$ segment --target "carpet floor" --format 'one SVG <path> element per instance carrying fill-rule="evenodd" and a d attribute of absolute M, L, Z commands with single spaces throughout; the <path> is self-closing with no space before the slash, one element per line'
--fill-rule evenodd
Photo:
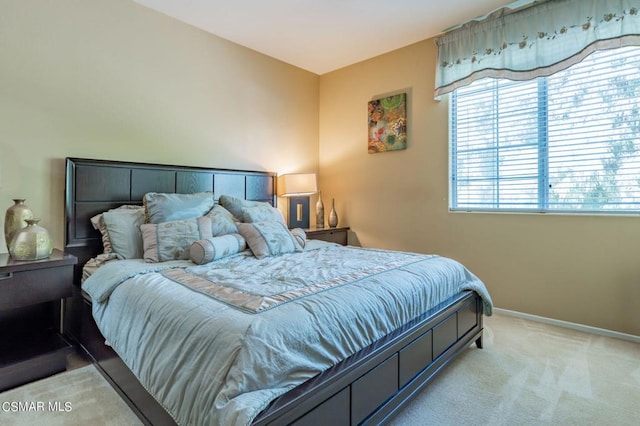
<path fill-rule="evenodd" d="M 609 425 L 640 425 L 640 344 L 502 315 L 485 317 L 484 349 L 472 348 L 464 352 L 394 418 L 390 425 L 396 426 L 443 425 Z"/>
<path fill-rule="evenodd" d="M 640 425 L 640 345 L 634 343 L 501 315 L 485 318 L 484 349 L 470 348 L 454 361 L 389 423 L 394 426 L 457 425 Z M 44 425 L 139 425 L 139 421 L 95 368 L 89 365 L 11 390 L 0 394 L 0 424 L 9 426 Z M 46 410 L 39 411 L 11 410 L 11 403 L 42 401 Z M 55 402 L 57 410 L 49 410 L 49 402 Z"/>
<path fill-rule="evenodd" d="M 135 426 L 143 424 L 92 364 L 69 371 L 1 393 L 0 394 L 0 426 L 82 426 L 91 425 Z"/>

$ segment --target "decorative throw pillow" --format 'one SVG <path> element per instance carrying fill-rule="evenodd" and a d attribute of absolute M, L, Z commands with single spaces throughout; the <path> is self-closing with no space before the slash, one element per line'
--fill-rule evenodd
<path fill-rule="evenodd" d="M 243 222 L 247 223 L 262 222 L 274 221 L 279 222 L 285 224 L 284 218 L 281 212 L 277 209 L 266 203 L 261 204 L 253 207 L 242 208 L 242 216 Z"/>
<path fill-rule="evenodd" d="M 146 211 L 146 222 L 155 224 L 178 220 L 194 218 L 203 216 L 210 211 L 214 204 L 214 197 L 212 192 L 204 192 L 188 194 L 166 193 L 149 192 L 143 197 L 143 201 Z"/>
<path fill-rule="evenodd" d="M 220 205 L 229 211 L 237 220 L 239 222 L 243 221 L 243 215 L 242 208 L 248 208 L 263 205 L 271 206 L 269 203 L 256 201 L 245 200 L 235 197 L 227 195 L 221 195 L 218 200 Z"/>
<path fill-rule="evenodd" d="M 93 216 L 90 220 L 94 228 L 100 232 L 103 245 L 103 254 L 109 254 L 113 253 L 113 250 L 108 231 L 106 226 L 104 222 L 103 216 L 106 211 L 97 215 Z M 124 205 L 114 209 L 107 210 L 110 212 L 126 210 L 137 210 L 143 213 L 143 219 L 144 217 L 144 207 L 137 205 Z"/>
<path fill-rule="evenodd" d="M 306 244 L 306 235 L 305 231 L 301 228 L 295 228 L 290 230 L 291 233 L 297 241 L 302 248 L 304 248 Z"/>
<path fill-rule="evenodd" d="M 140 227 L 144 222 L 144 211 L 141 207 L 137 209 L 126 209 L 109 211 L 102 214 L 103 220 L 106 227 L 113 252 L 125 259 L 140 259 L 143 255 L 143 242 Z"/>
<path fill-rule="evenodd" d="M 297 252 L 302 251 L 302 248 L 295 238 L 283 223 L 271 221 L 270 222 L 239 223 L 238 228 L 240 233 L 245 239 L 249 247 L 255 256 L 260 259 L 265 257 L 278 255 L 286 253 Z"/>
<path fill-rule="evenodd" d="M 142 232 L 144 251 L 144 260 L 147 262 L 160 262 L 179 259 L 189 260 L 189 248 L 195 241 L 212 237 L 211 230 L 211 220 L 207 217 L 200 217 L 198 218 L 166 222 L 158 224 L 144 224 L 140 227 Z"/>
<path fill-rule="evenodd" d="M 195 241 L 190 248 L 190 258 L 194 263 L 199 264 L 208 263 L 246 250 L 246 241 L 241 235 L 236 233 Z"/>
<path fill-rule="evenodd" d="M 238 233 L 235 217 L 230 212 L 220 205 L 214 205 L 214 207 L 205 215 L 210 218 L 212 222 L 212 235 L 215 237 L 234 233 Z"/>

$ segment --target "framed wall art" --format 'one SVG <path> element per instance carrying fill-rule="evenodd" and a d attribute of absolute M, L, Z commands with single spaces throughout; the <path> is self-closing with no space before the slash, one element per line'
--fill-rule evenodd
<path fill-rule="evenodd" d="M 406 93 L 402 93 L 373 100 L 368 102 L 368 153 L 375 153 L 406 149 L 407 138 L 406 107 Z"/>

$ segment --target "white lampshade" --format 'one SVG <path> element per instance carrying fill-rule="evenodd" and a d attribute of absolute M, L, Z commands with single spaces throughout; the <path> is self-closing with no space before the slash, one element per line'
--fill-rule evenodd
<path fill-rule="evenodd" d="M 281 176 L 279 192 L 280 196 L 287 197 L 305 196 L 317 193 L 316 173 L 300 173 L 298 174 L 286 174 Z"/>

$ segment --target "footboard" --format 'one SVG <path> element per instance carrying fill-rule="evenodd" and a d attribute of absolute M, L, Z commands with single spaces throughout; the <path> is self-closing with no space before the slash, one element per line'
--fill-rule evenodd
<path fill-rule="evenodd" d="M 482 301 L 476 293 L 467 291 L 453 297 L 406 325 L 282 396 L 256 418 L 254 425 L 271 425 L 294 424 L 298 426 L 323 424 L 340 425 L 379 424 L 390 418 L 413 396 L 418 392 L 446 365 L 473 341 L 482 348 Z"/>
<path fill-rule="evenodd" d="M 453 297 L 397 330 L 278 398 L 254 420 L 254 425 L 314 425 L 323 424 L 340 425 L 379 424 L 393 416 L 408 400 L 422 389 L 442 368 L 471 343 L 475 341 L 478 347 L 482 347 L 482 301 L 475 292 L 465 291 Z M 90 301 L 78 295 L 70 305 L 71 314 L 75 317 L 70 330 L 83 349 L 89 353 L 98 368 L 145 424 L 157 425 L 174 425 L 174 420 L 145 389 L 110 347 L 106 346 L 91 316 Z"/>

